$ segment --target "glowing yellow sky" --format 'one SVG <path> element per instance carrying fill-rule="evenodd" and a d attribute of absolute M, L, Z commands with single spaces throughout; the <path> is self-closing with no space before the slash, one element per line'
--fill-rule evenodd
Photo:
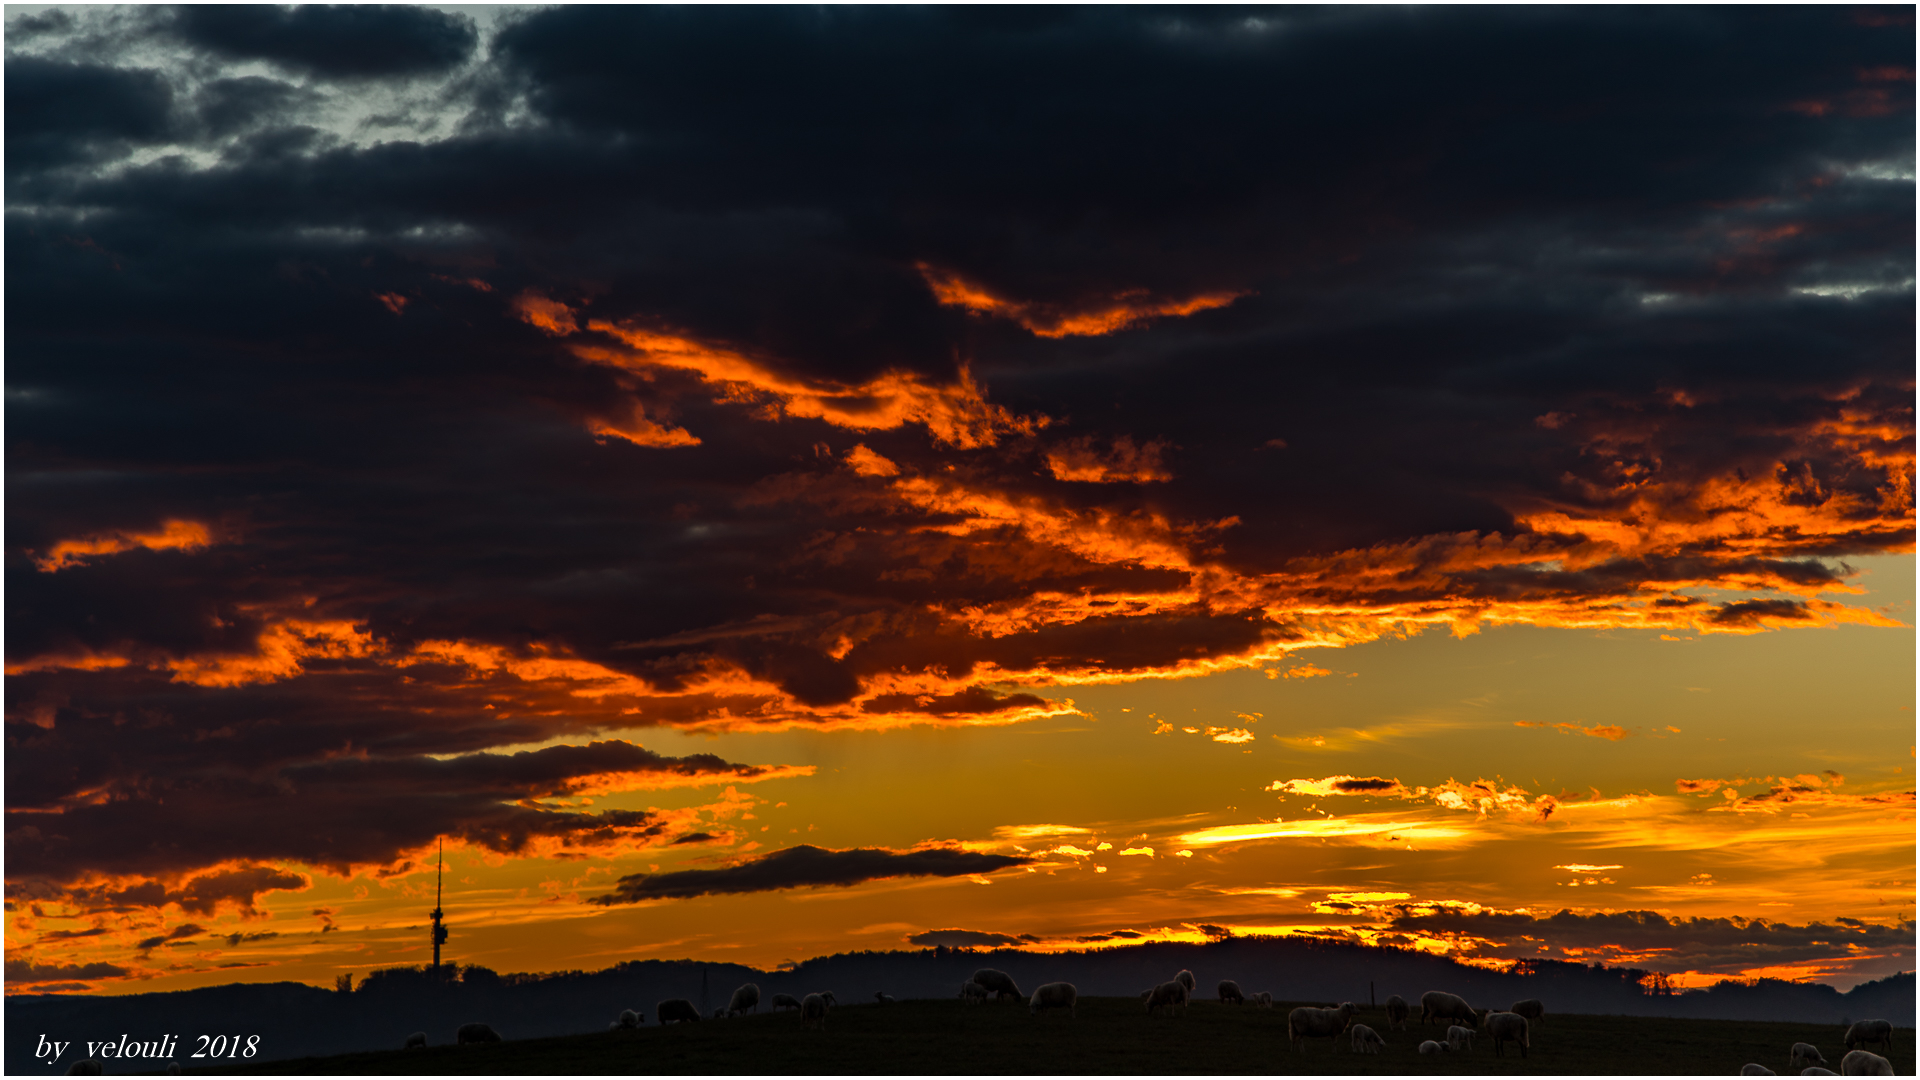
<path fill-rule="evenodd" d="M 689 957 L 766 965 L 849 949 L 905 947 L 908 935 L 946 927 L 1037 937 L 1044 949 L 1124 928 L 1150 937 L 1199 938 L 1201 922 L 1257 933 L 1346 925 L 1374 938 L 1391 916 L 1445 911 L 1657 911 L 1670 916 L 1763 918 L 1797 925 L 1849 916 L 1890 923 L 1913 917 L 1913 630 L 1845 625 L 1744 635 L 1501 627 L 1459 638 L 1440 631 L 1306 654 L 1277 669 L 1071 688 L 1075 714 L 1004 726 L 701 734 L 654 728 L 625 733 L 653 750 L 812 767 L 811 776 L 596 796 L 593 806 L 684 810 L 733 842 L 644 852 L 639 858 L 512 859 L 457 847 L 449 851 L 447 959 L 505 970 L 592 969 L 628 959 Z M 313 878 L 311 890 L 265 894 L 258 919 L 223 911 L 195 921 L 216 936 L 150 949 L 147 964 L 243 965 L 113 984 L 118 993 L 254 978 L 330 983 L 336 973 L 425 961 L 432 873 L 341 879 L 307 866 L 286 867 Z M 625 874 L 713 865 L 790 845 L 911 847 L 931 840 L 1042 858 L 1032 867 L 982 878 L 916 879 L 603 907 L 583 903 Z M 1863 559 L 1864 604 L 1912 623 L 1913 559 Z M 1766 971 L 1851 981 L 1905 964 L 1892 954 L 1867 954 Z M 63 955 L 66 962 L 125 962 L 132 942 L 154 931 L 130 923 Z M 1581 945 L 1541 954 L 1628 960 L 1685 971 L 1657 951 Z M 1517 955 L 1486 942 L 1444 933 L 1415 935 L 1423 946 L 1468 957 Z M 10 911 L 9 938 L 74 924 Z M 1336 793 L 1342 776 L 1399 781 L 1378 796 Z"/>

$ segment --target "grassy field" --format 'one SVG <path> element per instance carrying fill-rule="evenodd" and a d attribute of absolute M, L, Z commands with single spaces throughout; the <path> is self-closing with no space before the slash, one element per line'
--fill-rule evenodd
<path fill-rule="evenodd" d="M 970 1007 L 951 1001 L 906 1001 L 893 1006 L 855 1005 L 833 1010 L 824 1032 L 804 1030 L 793 1012 L 626 1032 L 515 1041 L 480 1047 L 435 1046 L 424 1051 L 367 1053 L 263 1063 L 208 1072 L 260 1074 L 873 1074 L 1161 1073 L 1362 1074 L 1733 1074 L 1751 1060 L 1786 1075 L 1788 1049 L 1797 1040 L 1815 1044 L 1837 1072 L 1843 1031 L 1836 1025 L 1569 1015 L 1549 1017 L 1534 1033 L 1529 1058 L 1509 1050 L 1503 1059 L 1485 1047 L 1460 1055 L 1418 1056 L 1417 1045 L 1436 1031 L 1388 1032 L 1383 1013 L 1365 1011 L 1357 1020 L 1382 1032 L 1390 1040 L 1381 1055 L 1355 1055 L 1319 1039 L 1304 1053 L 1289 1053 L 1285 1027 L 1288 1005 L 1265 1009 L 1196 1002 L 1183 1017 L 1148 1019 L 1138 999 L 1082 999 L 1076 1018 L 1057 1013 L 1035 1017 L 1014 1004 Z M 1915 1062 L 1914 1031 L 1895 1029 L 1895 1072 L 1912 1075 Z M 510 1038 L 511 1018 L 498 1017 L 493 1025 Z M 430 1034 L 437 1042 L 451 1038 L 451 1032 Z"/>

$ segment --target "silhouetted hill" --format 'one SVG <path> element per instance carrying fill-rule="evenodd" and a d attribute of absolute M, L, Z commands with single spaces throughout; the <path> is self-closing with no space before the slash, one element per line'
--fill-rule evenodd
<path fill-rule="evenodd" d="M 1907 972 L 1841 992 L 1827 985 L 1764 980 L 1672 994 L 1649 993 L 1647 971 L 1542 961 L 1514 973 L 1484 970 L 1420 952 L 1291 938 L 1239 938 L 1204 944 L 1148 944 L 1046 956 L 1006 950 L 935 950 L 849 953 L 813 959 L 788 970 L 765 972 L 739 965 L 637 960 L 600 971 L 501 976 L 484 968 L 463 968 L 460 979 L 439 984 L 417 969 L 390 969 L 372 974 L 349 994 L 293 983 L 237 984 L 186 991 L 122 996 L 18 995 L 6 999 L 6 1071 L 10 1074 L 55 1072 L 33 1058 L 39 1036 L 66 1041 L 179 1038 L 181 1062 L 188 1065 L 199 1034 L 261 1035 L 262 1059 L 275 1059 L 399 1047 L 410 1032 L 424 1029 L 435 1046 L 450 1042 L 462 1022 L 488 1021 L 508 1039 L 600 1031 L 624 1008 L 641 1008 L 653 1024 L 656 1001 L 679 996 L 700 1003 L 704 973 L 712 1005 L 724 1005 L 733 988 L 749 980 L 761 985 L 764 1011 L 773 994 L 833 990 L 842 1002 L 870 1001 L 877 990 L 902 998 L 947 998 L 979 966 L 1008 972 L 1025 989 L 1053 979 L 1073 981 L 1085 996 L 1131 996 L 1185 968 L 1193 971 L 1206 998 L 1221 979 L 1234 978 L 1246 992 L 1271 991 L 1277 1000 L 1368 1001 L 1370 983 L 1379 1002 L 1396 992 L 1415 1004 L 1426 989 L 1450 989 L 1480 1008 L 1503 1008 L 1516 999 L 1539 998 L 1555 1012 L 1841 1023 L 1844 1018 L 1883 1017 L 1908 1027 L 1915 1013 L 1915 975 Z M 108 1072 L 142 1071 L 153 1064 L 108 1062 Z"/>

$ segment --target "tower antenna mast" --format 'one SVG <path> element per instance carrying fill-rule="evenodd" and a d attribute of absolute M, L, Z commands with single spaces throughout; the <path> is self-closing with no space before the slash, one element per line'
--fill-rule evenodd
<path fill-rule="evenodd" d="M 444 836 L 439 841 L 439 852 L 436 871 L 436 907 L 431 913 L 432 925 L 433 973 L 436 978 L 441 974 L 441 946 L 447 940 L 448 932 L 443 924 L 442 895 L 442 882 L 444 867 Z"/>

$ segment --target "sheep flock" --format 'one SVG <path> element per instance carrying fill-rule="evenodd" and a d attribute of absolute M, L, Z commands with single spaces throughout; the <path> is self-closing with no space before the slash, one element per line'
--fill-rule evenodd
<path fill-rule="evenodd" d="M 1285 1029 L 1289 1052 L 1376 1054 L 1395 1052 L 1425 1056 L 1507 1057 L 1509 1049 L 1528 1059 L 1545 1021 L 1546 1007 L 1537 999 L 1518 1000 L 1505 1010 L 1473 1007 L 1462 995 L 1436 990 L 1420 994 L 1417 1020 L 1407 999 L 1396 993 L 1364 1009 L 1351 1001 L 1325 1006 L 1303 1005 L 1286 1012 Z M 1818 1045 L 1802 1042 L 1768 1051 L 1789 1075 L 1896 1075 L 1885 1053 L 1892 1053 L 1892 1023 L 1877 1019 L 1852 1022 L 1844 1031 L 1837 1073 Z M 1081 994 L 1071 982 L 1047 982 L 1026 995 L 1008 973 L 981 967 L 960 984 L 957 999 L 965 1007 L 1025 1001 L 1032 1016 L 1059 1012 L 1061 1024 L 1074 1022 Z M 1184 969 L 1138 993 L 1146 1024 L 1177 1023 L 1195 1003 L 1196 977 Z M 786 1025 L 796 1022 L 778 1016 L 782 1010 L 798 1012 L 797 1030 L 824 1033 L 837 1002 L 832 990 L 818 990 L 799 997 L 782 992 L 771 995 L 772 1015 L 762 1022 Z M 1233 1012 L 1278 1034 L 1275 1014 L 1256 1011 L 1275 1002 L 1271 991 L 1245 992 L 1235 979 L 1218 981 L 1214 1002 L 1202 1002 L 1203 1007 L 1233 1006 Z M 759 985 L 750 982 L 733 991 L 726 1006 L 712 1010 L 714 1019 L 742 1018 L 758 1013 L 762 997 Z M 706 1020 L 688 999 L 659 1000 L 652 1011 L 658 1027 Z M 459 1026 L 452 1041 L 462 1047 L 500 1043 L 503 1037 L 485 1022 Z M 610 1035 L 643 1030 L 647 1012 L 624 1007 L 607 1026 Z M 1770 1065 L 1753 1060 L 1738 1069 L 1737 1075 L 1779 1075 Z M 429 1041 L 425 1031 L 405 1036 L 405 1049 L 424 1049 Z M 897 1002 L 893 993 L 873 991 L 874 1006 L 887 1007 Z"/>

